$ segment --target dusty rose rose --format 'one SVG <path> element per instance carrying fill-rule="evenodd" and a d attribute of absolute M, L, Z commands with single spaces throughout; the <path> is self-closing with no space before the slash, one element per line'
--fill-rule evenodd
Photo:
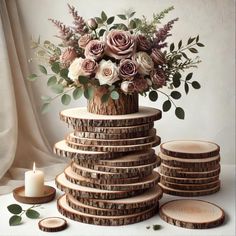
<path fill-rule="evenodd" d="M 138 77 L 140 78 L 136 78 L 131 82 L 133 82 L 135 91 L 139 93 L 142 93 L 148 90 L 149 88 L 148 81 L 142 77 Z"/>
<path fill-rule="evenodd" d="M 139 67 L 138 68 L 138 72 L 143 75 L 148 75 L 152 70 L 154 66 L 154 64 L 151 57 L 145 52 L 139 51 L 141 52 L 137 52 L 133 57 L 133 58 L 137 63 Z"/>
<path fill-rule="evenodd" d="M 87 24 L 91 30 L 93 30 L 97 29 L 98 25 L 95 19 L 93 18 L 92 18 L 88 20 L 87 23 Z"/>
<path fill-rule="evenodd" d="M 92 59 L 87 58 L 85 59 L 84 59 L 81 65 L 81 68 L 84 73 L 84 75 L 90 75 L 96 72 L 96 71 L 98 67 L 98 65 L 96 61 Z"/>
<path fill-rule="evenodd" d="M 136 46 L 134 38 L 128 31 L 116 30 L 112 30 L 107 34 L 106 39 L 107 48 L 106 53 L 107 55 L 116 59 L 122 59 L 131 57 L 134 54 Z"/>
<path fill-rule="evenodd" d="M 134 86 L 133 82 L 129 81 L 123 81 L 120 86 L 122 91 L 125 93 L 130 93 L 134 92 Z"/>
<path fill-rule="evenodd" d="M 85 48 L 88 43 L 92 40 L 92 36 L 90 34 L 86 34 L 82 36 L 81 36 L 78 41 L 78 44 L 80 48 Z"/>
<path fill-rule="evenodd" d="M 161 88 L 161 87 L 166 85 L 166 77 L 164 71 L 161 69 L 160 68 L 153 70 L 150 74 L 150 76 L 152 83 L 155 88 L 156 89 Z"/>
<path fill-rule="evenodd" d="M 130 78 L 132 79 L 137 73 L 137 64 L 133 61 L 130 59 L 123 59 L 123 61 L 122 59 L 120 63 L 119 72 L 120 76 L 126 79 L 130 79 Z"/>
<path fill-rule="evenodd" d="M 60 57 L 60 61 L 64 66 L 69 67 L 69 66 L 73 60 L 77 57 L 77 54 L 74 48 L 68 47 L 70 48 L 68 48 L 62 53 Z"/>
<path fill-rule="evenodd" d="M 155 48 L 153 49 L 152 50 L 151 55 L 150 55 L 153 61 L 156 65 L 162 65 L 166 63 L 165 57 L 163 53 L 159 50 Z"/>
<path fill-rule="evenodd" d="M 105 43 L 101 41 L 97 40 L 92 40 L 86 45 L 85 49 L 85 53 L 84 53 L 86 58 L 90 58 L 96 60 L 98 60 L 103 56 L 105 48 Z"/>
<path fill-rule="evenodd" d="M 138 50 L 145 51 L 147 51 L 151 49 L 152 44 L 151 40 L 147 38 L 143 35 L 138 35 L 136 39 L 137 41 L 137 46 Z"/>

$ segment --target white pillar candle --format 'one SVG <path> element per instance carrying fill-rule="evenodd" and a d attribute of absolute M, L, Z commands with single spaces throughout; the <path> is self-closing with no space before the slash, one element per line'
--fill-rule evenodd
<path fill-rule="evenodd" d="M 44 174 L 42 171 L 38 170 L 36 170 L 34 162 L 33 169 L 33 170 L 25 172 L 25 196 L 32 197 L 36 197 L 41 196 L 43 195 L 44 187 Z"/>

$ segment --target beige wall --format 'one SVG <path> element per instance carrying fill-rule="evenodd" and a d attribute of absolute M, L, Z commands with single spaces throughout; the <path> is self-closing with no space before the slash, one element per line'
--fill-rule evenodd
<path fill-rule="evenodd" d="M 206 46 L 200 54 L 203 62 L 198 70 L 194 71 L 194 76 L 199 80 L 202 86 L 202 90 L 191 90 L 188 96 L 179 101 L 178 105 L 184 107 L 186 114 L 186 119 L 183 121 L 178 119 L 174 116 L 173 111 L 163 114 L 163 118 L 160 122 L 156 122 L 157 131 L 164 141 L 175 139 L 203 139 L 215 141 L 221 146 L 222 163 L 234 163 L 235 155 L 235 57 L 234 0 L 180 0 L 176 1 L 166 0 L 121 0 L 117 1 L 105 0 L 96 1 L 92 0 L 17 0 L 19 7 L 25 41 L 25 46 L 30 58 L 29 39 L 31 35 L 36 37 L 40 35 L 42 39 L 57 40 L 52 36 L 56 34 L 56 30 L 47 19 L 52 18 L 59 19 L 67 24 L 71 24 L 72 20 L 67 11 L 67 2 L 77 7 L 79 11 L 84 18 L 89 18 L 93 16 L 98 16 L 102 9 L 110 15 L 122 13 L 126 8 L 132 8 L 136 10 L 138 16 L 145 15 L 147 16 L 159 11 L 171 5 L 175 5 L 175 10 L 164 21 L 178 16 L 181 19 L 175 24 L 171 40 L 177 42 L 181 39 L 186 39 L 190 36 L 200 35 L 201 40 Z M 55 101 L 49 113 L 40 117 L 45 133 L 51 145 L 62 138 L 68 131 L 66 125 L 59 121 L 58 112 L 66 107 L 60 104 L 60 101 Z M 41 101 L 39 96 L 49 94 L 49 91 L 43 83 L 38 81 L 32 85 L 35 96 L 35 104 L 39 109 Z M 159 107 L 161 103 L 152 103 L 146 98 L 140 98 L 142 105 L 148 106 Z M 70 107 L 85 105 L 85 100 L 83 100 L 71 103 Z"/>

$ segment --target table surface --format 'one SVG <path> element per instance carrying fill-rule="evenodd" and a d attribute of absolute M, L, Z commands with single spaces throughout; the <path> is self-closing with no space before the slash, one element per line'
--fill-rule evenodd
<path fill-rule="evenodd" d="M 17 203 L 12 194 L 2 195 L 0 197 L 0 236 L 7 236 L 14 235 L 21 236 L 34 236 L 50 234 L 73 236 L 99 236 L 97 235 L 106 236 L 150 236 L 154 235 L 169 236 L 173 235 L 180 236 L 194 236 L 198 235 L 205 236 L 226 236 L 235 236 L 235 189 L 236 185 L 235 176 L 235 166 L 223 165 L 220 177 L 222 186 L 220 192 L 207 196 L 197 197 L 194 199 L 202 199 L 217 204 L 225 210 L 226 218 L 225 223 L 218 227 L 204 230 L 190 229 L 182 228 L 168 224 L 161 219 L 158 214 L 153 217 L 152 218 L 142 222 L 130 225 L 122 226 L 96 226 L 77 222 L 67 219 L 69 227 L 63 231 L 55 233 L 49 233 L 43 232 L 38 229 L 38 219 L 32 220 L 23 216 L 23 221 L 21 225 L 10 227 L 8 222 L 11 215 L 7 210 L 7 206 L 14 203 Z M 57 210 L 56 205 L 56 200 L 52 201 L 52 202 L 41 205 L 38 209 L 40 213 L 40 218 L 55 216 L 63 217 Z M 160 202 L 162 204 L 170 200 L 178 199 L 181 197 L 178 197 L 165 194 L 164 195 Z M 151 226 L 155 224 L 161 225 L 161 229 L 157 231 L 153 230 Z M 28 205 L 19 203 L 25 210 L 30 206 Z M 57 197 L 63 193 L 57 189 Z M 55 186 L 53 181 L 48 183 L 48 185 Z M 150 229 L 145 228 L 151 225 Z"/>

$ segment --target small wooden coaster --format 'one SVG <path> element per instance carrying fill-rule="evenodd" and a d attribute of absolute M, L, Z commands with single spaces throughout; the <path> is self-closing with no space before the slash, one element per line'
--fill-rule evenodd
<path fill-rule="evenodd" d="M 192 200 L 183 199 L 179 200 L 176 200 L 168 202 L 161 206 L 159 212 L 161 218 L 168 223 L 174 225 L 181 227 L 193 229 L 204 229 L 209 228 L 216 227 L 220 225 L 224 222 L 225 216 L 224 212 L 221 208 L 214 204 L 205 201 L 199 200 Z"/>
<path fill-rule="evenodd" d="M 65 219 L 58 217 L 48 217 L 43 219 L 38 222 L 39 229 L 46 232 L 56 232 L 61 231 L 67 228 L 67 221 Z"/>
<path fill-rule="evenodd" d="M 42 196 L 35 197 L 31 197 L 25 196 L 25 187 L 23 186 L 17 188 L 13 190 L 13 195 L 15 199 L 19 202 L 27 204 L 35 204 L 44 203 L 52 201 L 55 197 L 56 193 L 56 189 L 50 186 L 45 185 L 44 188 L 44 192 Z"/>

